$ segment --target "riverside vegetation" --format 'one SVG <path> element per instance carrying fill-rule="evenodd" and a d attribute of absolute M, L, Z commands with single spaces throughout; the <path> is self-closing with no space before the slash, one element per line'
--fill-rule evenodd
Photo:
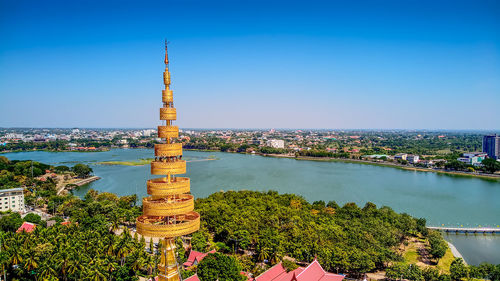
<path fill-rule="evenodd" d="M 426 231 L 424 219 L 416 219 L 406 214 L 398 214 L 388 207 L 377 208 L 374 204 L 368 203 L 362 208 L 350 203 L 340 207 L 334 201 L 309 203 L 301 196 L 271 192 L 240 191 L 215 193 L 206 198 L 197 199 L 196 208 L 202 215 L 202 228 L 191 236 L 190 243 L 193 249 L 201 251 L 215 249 L 220 253 L 200 262 L 197 272 L 203 281 L 214 280 L 215 276 L 226 280 L 237 280 L 234 273 L 243 270 L 258 274 L 283 259 L 288 267 L 296 266 L 289 258 L 298 263 L 310 262 L 316 257 L 327 270 L 347 274 L 352 277 L 360 277 L 363 273 L 387 269 L 388 277 L 395 278 L 409 267 L 397 248 L 411 237 L 423 237 L 428 241 L 431 254 L 436 261 L 442 257 L 447 247 L 440 234 Z M 160 251 L 152 243 L 131 235 L 129 231 L 116 231 L 120 228 L 132 227 L 140 211 L 135 195 L 119 197 L 110 193 L 101 193 L 91 190 L 81 199 L 71 194 L 56 196 L 55 183 L 51 178 L 44 182 L 33 179 L 26 196 L 28 204 L 36 203 L 54 210 L 56 225 L 49 228 L 35 213 L 22 218 L 18 213 L 4 213 L 0 219 L 0 273 L 6 275 L 9 280 L 137 280 L 138 276 L 154 276 Z M 431 274 L 411 266 L 412 275 L 403 276 L 411 280 L 458 280 L 469 277 L 498 279 L 500 266 L 487 265 L 475 267 L 466 266 L 455 260 L 450 269 L 450 274 L 433 270 Z M 14 233 L 24 220 L 39 224 L 32 233 Z M 179 262 L 184 262 L 187 255 L 185 247 L 187 240 L 177 239 Z M 64 217 L 69 217 L 70 225 L 60 225 Z M 181 272 L 184 277 L 193 274 L 195 270 Z M 18 163 L 13 161 L 6 163 L 9 167 Z M 228 272 L 224 279 L 220 272 Z"/>

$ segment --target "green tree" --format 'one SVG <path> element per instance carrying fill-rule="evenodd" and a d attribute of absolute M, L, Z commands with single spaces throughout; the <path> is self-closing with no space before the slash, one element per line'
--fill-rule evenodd
<path fill-rule="evenodd" d="M 42 220 L 40 216 L 36 214 L 32 213 L 28 213 L 24 218 L 24 221 L 36 224 L 40 224 Z"/>
<path fill-rule="evenodd" d="M 240 274 L 240 269 L 236 261 L 233 257 L 218 253 L 214 253 L 212 254 L 208 254 L 198 265 L 197 270 L 198 276 L 201 281 L 232 281 L 245 280 L 245 277 Z"/>
<path fill-rule="evenodd" d="M 468 269 L 461 258 L 457 258 L 451 263 L 450 268 L 450 275 L 452 280 L 456 281 L 461 280 L 464 278 L 468 277 Z"/>
<path fill-rule="evenodd" d="M 500 162 L 492 158 L 486 158 L 488 159 L 484 159 L 481 163 L 483 166 L 484 170 L 488 172 L 489 173 L 495 173 L 495 172 L 500 170 Z"/>
<path fill-rule="evenodd" d="M 443 238 L 440 232 L 436 231 L 430 231 L 428 234 L 428 239 L 430 246 L 430 253 L 432 257 L 438 260 L 442 258 L 445 254 L 448 248 L 448 246 L 446 242 Z"/>
<path fill-rule="evenodd" d="M 79 177 L 81 178 L 85 178 L 89 176 L 93 173 L 93 170 L 88 165 L 82 164 L 76 164 L 76 165 L 72 167 L 72 171 Z"/>
<path fill-rule="evenodd" d="M 196 251 L 205 252 L 208 245 L 205 237 L 202 232 L 203 231 L 199 231 L 197 232 L 196 232 L 192 235 L 191 242 L 192 249 Z"/>

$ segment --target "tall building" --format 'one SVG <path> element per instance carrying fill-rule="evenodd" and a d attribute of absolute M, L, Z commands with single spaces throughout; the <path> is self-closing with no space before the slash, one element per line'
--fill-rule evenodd
<path fill-rule="evenodd" d="M 181 281 L 179 267 L 175 253 L 175 238 L 192 233 L 198 230 L 200 226 L 200 215 L 194 211 L 194 198 L 190 193 L 190 179 L 185 177 L 179 177 L 175 175 L 186 173 L 186 161 L 182 159 L 182 143 L 175 141 L 179 134 L 178 126 L 172 126 L 173 122 L 176 118 L 176 109 L 173 105 L 173 93 L 170 87 L 170 75 L 167 48 L 165 43 L 165 70 L 163 74 L 165 87 L 162 93 L 163 106 L 160 110 L 160 119 L 164 121 L 162 126 L 158 126 L 158 137 L 164 140 L 164 143 L 155 145 L 155 158 L 151 163 L 151 174 L 163 176 L 161 177 L 147 180 L 147 193 L 152 196 L 143 198 L 143 215 L 137 218 L 136 224 L 138 233 L 147 237 L 156 237 L 161 239 L 162 247 L 161 259 L 158 265 L 158 281 Z"/>
<path fill-rule="evenodd" d="M 495 135 L 491 135 L 483 136 L 483 152 L 487 153 L 489 158 L 500 159 L 500 137 L 496 133 Z"/>
<path fill-rule="evenodd" d="M 10 189 L 6 189 L 0 190 L 0 211 L 4 212 L 10 210 L 16 212 L 23 212 L 25 211 L 24 204 L 24 199 L 23 188 L 14 188 Z"/>

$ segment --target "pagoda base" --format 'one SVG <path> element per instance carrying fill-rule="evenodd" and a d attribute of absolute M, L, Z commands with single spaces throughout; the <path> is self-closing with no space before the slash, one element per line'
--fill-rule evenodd
<path fill-rule="evenodd" d="M 175 251 L 176 247 L 175 242 L 175 238 L 166 238 L 162 240 L 163 247 L 162 249 L 160 262 L 158 265 L 158 281 L 181 281 L 181 277 L 179 267 L 177 260 Z"/>

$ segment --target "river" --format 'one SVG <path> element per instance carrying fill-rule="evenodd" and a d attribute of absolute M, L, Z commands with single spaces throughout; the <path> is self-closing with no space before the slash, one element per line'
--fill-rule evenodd
<path fill-rule="evenodd" d="M 334 200 L 340 205 L 351 201 L 363 207 L 366 202 L 372 202 L 380 206 L 386 205 L 398 212 L 405 212 L 413 216 L 426 218 L 429 226 L 455 226 L 472 227 L 483 226 L 498 227 L 500 223 L 500 181 L 489 180 L 425 172 L 410 171 L 385 167 L 350 163 L 311 161 L 299 161 L 294 159 L 265 157 L 254 155 L 214 152 L 185 151 L 184 158 L 189 161 L 187 176 L 191 178 L 192 192 L 196 197 L 205 197 L 216 191 L 225 190 L 275 190 L 281 193 L 293 193 L 301 195 L 311 202 L 317 200 Z M 114 149 L 106 152 L 78 153 L 74 152 L 23 152 L 0 154 L 10 159 L 33 160 L 49 164 L 73 166 L 76 162 L 89 164 L 102 179 L 81 188 L 75 194 L 81 196 L 90 188 L 115 193 L 119 195 L 137 194 L 139 198 L 146 196 L 145 180 L 152 177 L 149 172 L 149 166 L 96 165 L 101 161 L 128 161 L 153 157 L 153 151 L 146 149 Z M 500 236 L 488 235 L 454 235 L 445 235 L 445 239 L 454 244 L 468 264 L 478 264 L 484 261 L 496 264 L 500 263 Z M 206 161 L 198 161 L 214 156 L 218 160 Z"/>

